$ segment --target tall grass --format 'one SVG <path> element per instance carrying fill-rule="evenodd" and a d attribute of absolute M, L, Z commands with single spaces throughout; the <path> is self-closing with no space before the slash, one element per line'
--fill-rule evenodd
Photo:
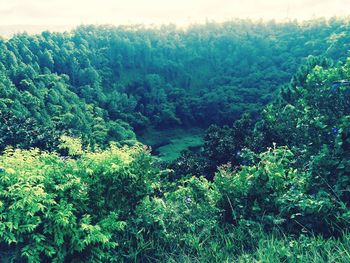
<path fill-rule="evenodd" d="M 134 262 L 156 262 L 175 263 L 179 262 L 184 263 L 203 263 L 219 262 L 260 263 L 270 262 L 307 263 L 346 263 L 350 262 L 350 234 L 345 232 L 341 238 L 326 238 L 319 236 L 308 236 L 302 235 L 298 237 L 294 236 L 287 236 L 280 232 L 271 234 L 264 233 L 261 229 L 254 232 L 247 231 L 246 229 L 244 234 L 242 228 L 236 228 L 235 230 L 230 227 L 230 229 L 219 228 L 216 233 L 209 237 L 207 241 L 191 251 L 186 248 L 177 247 L 174 243 L 172 248 L 166 248 L 161 244 L 154 243 L 153 251 L 155 255 L 148 255 L 144 254 L 142 258 L 136 258 Z"/>

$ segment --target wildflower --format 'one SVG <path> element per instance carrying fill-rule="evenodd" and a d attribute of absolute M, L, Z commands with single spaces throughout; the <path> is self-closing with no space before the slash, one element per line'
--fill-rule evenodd
<path fill-rule="evenodd" d="M 335 127 L 334 127 L 331 129 L 332 133 L 332 134 L 336 135 L 338 133 L 338 129 Z"/>
<path fill-rule="evenodd" d="M 143 150 L 146 152 L 151 152 L 152 151 L 152 147 L 147 145 L 143 145 Z"/>
<path fill-rule="evenodd" d="M 185 199 L 185 203 L 188 204 L 189 204 L 193 201 L 192 200 L 190 197 L 186 197 Z"/>
<path fill-rule="evenodd" d="M 224 170 L 222 171 L 227 171 L 228 170 L 232 167 L 232 163 L 230 162 L 229 162 L 226 164 L 221 165 L 220 169 Z"/>
<path fill-rule="evenodd" d="M 60 160 L 62 161 L 66 161 L 68 158 L 68 156 L 60 156 Z"/>

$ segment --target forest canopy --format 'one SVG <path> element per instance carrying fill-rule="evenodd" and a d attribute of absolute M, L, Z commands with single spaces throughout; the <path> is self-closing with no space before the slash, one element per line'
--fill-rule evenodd
<path fill-rule="evenodd" d="M 174 26 L 164 26 L 160 28 L 95 26 L 82 26 L 71 32 L 63 33 L 44 32 L 40 35 L 18 34 L 7 40 L 0 40 L 0 108 L 7 127 L 15 127 L 20 118 L 30 119 L 31 127 L 25 129 L 30 133 L 38 125 L 36 134 L 44 134 L 46 129 L 83 137 L 85 143 L 105 145 L 110 141 L 129 141 L 135 138 L 133 131 L 137 133 L 151 126 L 161 129 L 172 127 L 207 127 L 211 124 L 230 124 L 244 113 L 250 112 L 255 116 L 278 92 L 278 87 L 289 82 L 293 75 L 309 56 L 325 56 L 331 59 L 345 61 L 349 47 L 349 21 L 333 19 L 311 21 L 300 24 L 295 22 L 281 23 L 258 23 L 242 20 L 223 23 L 209 23 L 205 25 L 194 25 L 186 30 L 178 29 Z M 24 147 L 34 146 L 47 147 L 53 143 L 14 134 L 8 134 L 3 144 Z M 44 136 L 47 141 L 54 135 Z"/>

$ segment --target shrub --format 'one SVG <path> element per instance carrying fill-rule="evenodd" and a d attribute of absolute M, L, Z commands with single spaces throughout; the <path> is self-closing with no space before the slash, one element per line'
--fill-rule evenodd
<path fill-rule="evenodd" d="M 0 163 L 2 167 L 0 177 L 0 246 L 16 258 L 24 258 L 30 262 L 51 261 L 55 262 L 72 261 L 85 261 L 104 262 L 118 259 L 121 255 L 115 252 L 122 244 L 118 243 L 129 222 L 129 218 L 133 213 L 135 208 L 144 197 L 152 193 L 157 181 L 158 171 L 151 166 L 151 159 L 148 153 L 141 148 L 119 148 L 112 146 L 105 151 L 89 152 L 84 151 L 74 143 L 74 149 L 79 149 L 80 158 L 74 159 L 70 157 L 61 157 L 54 153 L 48 153 L 32 150 L 27 151 L 7 149 L 4 155 L 0 157 Z"/>

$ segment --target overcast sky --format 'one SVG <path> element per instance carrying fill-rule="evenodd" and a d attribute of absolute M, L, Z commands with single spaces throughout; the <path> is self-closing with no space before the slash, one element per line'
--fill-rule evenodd
<path fill-rule="evenodd" d="M 274 19 L 279 20 L 288 18 L 307 19 L 318 17 L 345 16 L 350 16 L 350 0 L 0 0 L 0 25 L 65 25 L 74 26 L 82 24 L 136 24 L 141 23 L 148 24 L 175 23 L 181 25 L 208 20 L 214 20 L 218 21 L 227 20 L 233 18 Z"/>

